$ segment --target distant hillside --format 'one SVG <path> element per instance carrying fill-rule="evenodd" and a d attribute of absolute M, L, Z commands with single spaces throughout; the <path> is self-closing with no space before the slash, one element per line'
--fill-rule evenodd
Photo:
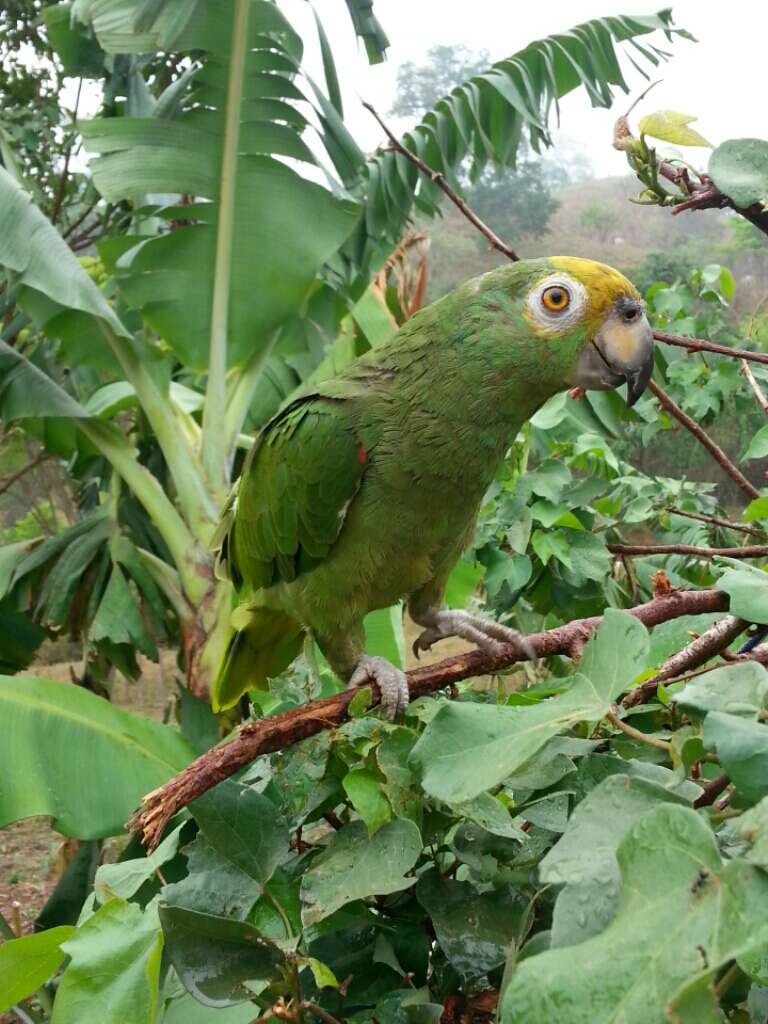
<path fill-rule="evenodd" d="M 559 206 L 550 221 L 548 232 L 539 238 L 526 237 L 507 239 L 523 257 L 558 254 L 588 257 L 606 262 L 629 272 L 651 253 L 685 252 L 698 265 L 714 262 L 726 263 L 734 269 L 743 287 L 737 297 L 742 308 L 750 308 L 768 292 L 768 244 L 764 252 L 736 253 L 730 245 L 729 215 L 712 210 L 672 216 L 669 210 L 638 205 L 629 201 L 640 189 L 635 178 L 628 176 L 589 180 L 565 187 L 557 195 Z M 445 202 L 443 219 L 419 225 L 431 237 L 430 280 L 428 298 L 434 299 L 468 278 L 502 264 L 504 258 L 489 250 L 485 241 L 457 210 Z"/>

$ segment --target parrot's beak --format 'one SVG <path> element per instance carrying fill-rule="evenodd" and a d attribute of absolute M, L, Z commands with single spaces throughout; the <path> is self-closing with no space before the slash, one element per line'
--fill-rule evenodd
<path fill-rule="evenodd" d="M 592 340 L 583 350 L 577 366 L 577 386 L 587 389 L 608 389 L 617 387 L 626 382 L 627 386 L 627 403 L 631 408 L 643 393 L 653 371 L 653 341 L 652 332 L 640 301 L 625 295 L 619 297 Z"/>

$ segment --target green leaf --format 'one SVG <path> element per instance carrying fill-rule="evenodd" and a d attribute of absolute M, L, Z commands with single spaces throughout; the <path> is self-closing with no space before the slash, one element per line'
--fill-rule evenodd
<path fill-rule="evenodd" d="M 80 842 L 72 858 L 67 864 L 56 885 L 36 919 L 34 925 L 36 932 L 62 925 L 75 925 L 80 917 L 84 903 L 93 890 L 94 879 L 101 854 L 101 843 L 97 840 Z"/>
<path fill-rule="evenodd" d="M 147 628 L 139 606 L 119 566 L 114 564 L 108 583 L 89 628 L 89 638 L 95 642 L 105 640 L 115 644 L 127 644 L 154 660 L 158 657 L 157 647 Z"/>
<path fill-rule="evenodd" d="M 188 875 L 179 881 L 165 886 L 162 891 L 163 900 L 169 905 L 231 918 L 246 919 L 263 891 L 263 886 L 218 853 L 200 833 L 183 851 L 187 859 Z"/>
<path fill-rule="evenodd" d="M 768 426 L 764 426 L 757 431 L 740 458 L 742 462 L 765 457 L 768 453 Z M 746 518 L 747 511 L 762 500 L 764 503 L 766 499 L 755 499 L 745 512 L 745 521 L 751 521 Z M 759 515 L 750 517 L 759 519 Z"/>
<path fill-rule="evenodd" d="M 102 294 L 56 229 L 34 205 L 30 198 L 4 169 L 0 166 L 0 265 L 14 272 L 20 283 L 46 296 L 63 309 L 75 309 L 98 318 L 110 326 L 115 333 L 129 337 L 128 333 Z"/>
<path fill-rule="evenodd" d="M 159 908 L 168 957 L 186 990 L 204 1005 L 211 1007 L 224 1007 L 250 999 L 253 994 L 243 983 L 247 981 L 267 980 L 276 974 L 283 962 L 283 953 L 249 923 L 175 907 L 166 906 Z"/>
<path fill-rule="evenodd" d="M 434 105 L 405 137 L 406 145 L 451 182 L 466 164 L 472 181 L 488 163 L 515 167 L 523 138 L 528 138 L 536 151 L 552 144 L 549 120 L 559 109 L 558 100 L 579 89 L 593 106 L 610 107 L 615 87 L 628 91 L 619 60 L 626 43 L 652 67 L 668 56 L 660 48 L 641 48 L 635 39 L 658 30 L 669 39 L 675 34 L 688 35 L 672 27 L 671 10 L 663 9 L 652 15 L 606 17 L 581 23 L 570 30 L 540 39 L 491 65 L 488 70 L 457 85 Z M 378 152 L 368 160 L 366 223 L 370 234 L 397 241 L 411 211 L 410 195 L 403 203 L 396 188 L 404 182 L 397 164 L 403 158 L 392 151 Z M 440 193 L 432 183 L 422 178 L 418 181 L 417 206 L 433 216 Z"/>
<path fill-rule="evenodd" d="M 503 996 L 500 1019 L 505 1024 L 551 1024 L 554 1007 L 568 1007 L 568 1024 L 646 1024 L 667 1019 L 664 1014 L 682 986 L 712 977 L 730 959 L 760 947 L 768 938 L 768 924 L 762 911 L 768 896 L 768 880 L 756 867 L 737 861 L 722 865 L 710 827 L 691 809 L 663 805 L 642 816 L 628 831 L 616 852 L 622 881 L 619 909 L 612 923 L 600 934 L 578 945 L 577 961 L 571 947 L 542 952 L 520 962 Z"/>
<path fill-rule="evenodd" d="M 539 866 L 540 880 L 546 884 L 566 884 L 555 903 L 552 931 L 552 947 L 571 945 L 599 933 L 613 918 L 618 904 L 619 886 L 619 871 L 616 854 L 619 844 L 630 827 L 639 818 L 662 802 L 686 804 L 686 800 L 648 780 L 628 775 L 616 774 L 604 779 L 577 805 L 563 835 L 544 857 Z"/>
<path fill-rule="evenodd" d="M 168 1004 L 162 1019 L 162 1024 L 252 1024 L 254 1016 L 254 1009 L 252 1004 L 242 1004 L 224 1008 L 213 1008 L 203 1005 L 190 995 L 186 993 L 180 998 L 174 999 Z"/>
<path fill-rule="evenodd" d="M 612 701 L 642 668 L 648 641 L 646 628 L 626 612 L 608 608 L 598 631 L 585 647 L 580 667 L 589 677 L 581 673 L 575 676 L 568 692 L 531 706 L 496 706 L 468 703 L 447 702 L 429 723 L 414 748 L 411 759 L 422 771 L 422 786 L 429 795 L 453 804 L 468 800 L 499 783 L 526 763 L 550 738 L 582 721 L 597 721 L 606 714 Z"/>
<path fill-rule="evenodd" d="M 0 946 L 0 1012 L 8 1010 L 12 1006 L 30 996 L 54 974 L 65 959 L 65 954 L 59 946 L 75 932 L 72 926 L 61 926 L 32 935 L 3 942 Z"/>
<path fill-rule="evenodd" d="M 253 788 L 227 779 L 191 804 L 190 809 L 206 839 L 219 854 L 240 870 L 263 886 L 271 877 L 275 869 L 288 852 L 288 830 L 275 804 Z"/>
<path fill-rule="evenodd" d="M 734 559 L 726 558 L 719 558 L 715 560 L 719 566 L 725 566 L 723 573 L 717 581 L 718 588 L 728 594 L 730 599 L 729 607 L 732 614 L 744 618 L 749 622 L 768 623 L 768 573 L 762 570 Z"/>
<path fill-rule="evenodd" d="M 166 341 L 183 364 L 199 370 L 207 368 L 212 335 L 225 345 L 228 363 L 239 365 L 269 344 L 274 331 L 299 309 L 319 271 L 354 229 L 360 214 L 356 201 L 307 179 L 279 158 L 314 164 L 315 159 L 301 136 L 307 121 L 295 104 L 305 101 L 295 82 L 302 43 L 275 3 L 252 0 L 246 5 L 198 6 L 184 30 L 165 34 L 159 21 L 153 44 L 176 53 L 194 53 L 196 68 L 173 116 L 102 118 L 82 125 L 85 147 L 95 156 L 90 165 L 96 186 L 107 201 L 116 202 L 155 193 L 190 193 L 209 202 L 197 204 L 194 221 L 171 233 L 140 241 L 120 259 L 116 274 L 122 295 Z M 120 15 L 104 20 L 98 7 L 89 12 L 98 39 L 108 52 L 125 52 L 127 39 L 144 53 L 128 11 L 123 13 L 125 34 L 114 34 Z M 237 9 L 246 20 L 236 36 L 233 21 Z"/>
<path fill-rule="evenodd" d="M 372 771 L 365 769 L 357 769 L 347 773 L 342 782 L 343 787 L 354 809 L 366 825 L 369 835 L 372 835 L 392 818 L 392 809 L 383 791 L 382 780 Z"/>
<path fill-rule="evenodd" d="M 464 609 L 470 597 L 474 594 L 484 576 L 485 568 L 481 565 L 471 563 L 461 558 L 456 564 L 450 574 L 445 591 L 445 603 L 447 607 L 452 608 Z"/>
<path fill-rule="evenodd" d="M 709 162 L 709 173 L 718 189 L 732 200 L 736 207 L 745 208 L 757 203 L 764 203 L 768 198 L 768 141 L 754 138 L 729 139 L 714 149 Z"/>
<path fill-rule="evenodd" d="M 694 129 L 687 126 L 698 119 L 694 116 L 686 115 L 670 110 L 661 110 L 644 116 L 639 120 L 638 127 L 640 133 L 675 145 L 705 147 L 712 148 L 710 144 Z"/>
<path fill-rule="evenodd" d="M 713 711 L 707 714 L 704 724 L 704 743 L 707 748 L 716 750 L 719 761 L 741 795 L 751 802 L 756 802 L 768 793 L 768 726 L 734 716 Z"/>
<path fill-rule="evenodd" d="M 403 612 L 402 605 L 398 604 L 384 609 L 380 609 L 370 612 L 365 616 L 364 625 L 366 640 L 366 650 L 369 655 L 375 655 L 383 657 L 399 668 L 405 668 L 405 642 L 403 630 Z"/>
<path fill-rule="evenodd" d="M 740 816 L 736 823 L 736 829 L 740 838 L 749 844 L 749 848 L 743 855 L 745 859 L 764 869 L 768 869 L 768 797 L 764 799 Z"/>
<path fill-rule="evenodd" d="M 104 73 L 105 54 L 92 35 L 72 18 L 72 5 L 67 1 L 46 6 L 42 12 L 49 40 L 61 62 L 65 75 L 73 77 L 100 78 Z"/>
<path fill-rule="evenodd" d="M 765 708 L 768 695 L 768 671 L 761 665 L 755 662 L 747 662 L 712 670 L 690 681 L 675 696 L 675 703 L 687 713 L 693 712 L 699 716 L 715 711 L 755 719 L 759 712 Z"/>
<path fill-rule="evenodd" d="M 466 980 L 477 979 L 504 963 L 510 952 L 523 935 L 529 923 L 529 901 L 524 895 L 509 887 L 481 894 L 472 884 L 442 877 L 435 869 L 431 869 L 420 876 L 416 889 L 417 899 L 429 916 L 439 945 L 456 971 Z"/>
<path fill-rule="evenodd" d="M 168 836 L 152 851 L 145 856 L 101 865 L 96 873 L 94 887 L 102 902 L 114 897 L 126 900 L 135 895 L 144 883 L 154 876 L 157 870 L 178 853 L 181 832 L 183 823 L 170 832 Z"/>
<path fill-rule="evenodd" d="M 109 1020 L 129 1021 L 133 1024 L 155 1024 L 159 1009 L 159 984 L 163 937 L 159 927 L 156 908 L 152 906 L 143 911 L 139 906 L 119 899 L 112 899 L 91 916 L 62 946 L 70 960 L 59 986 L 55 1000 L 52 1024 L 105 1024 L 105 1008 L 109 1008 Z"/>
<path fill-rule="evenodd" d="M 309 957 L 304 960 L 311 972 L 316 986 L 320 991 L 324 988 L 339 988 L 339 983 L 333 971 L 323 962 L 313 957 Z"/>
<path fill-rule="evenodd" d="M 175 729 L 124 711 L 82 688 L 38 678 L 0 677 L 0 710 L 6 730 L 4 742 L 0 746 L 0 827 L 32 815 L 50 815 L 58 832 L 81 838 L 98 838 L 118 834 L 144 794 L 164 783 L 190 761 L 195 754 Z"/>
<path fill-rule="evenodd" d="M 317 923 L 347 903 L 373 895 L 384 895 L 407 888 L 414 883 L 414 878 L 404 877 L 414 866 L 423 848 L 419 829 L 410 820 L 394 819 L 378 830 L 374 836 L 369 837 L 364 822 L 351 822 L 334 834 L 327 848 L 313 860 L 311 866 L 303 876 L 301 885 L 302 917 L 305 926 Z"/>
<path fill-rule="evenodd" d="M 750 502 L 744 511 L 742 517 L 744 522 L 748 523 L 763 519 L 768 518 L 768 496 L 764 496 L 755 499 Z"/>

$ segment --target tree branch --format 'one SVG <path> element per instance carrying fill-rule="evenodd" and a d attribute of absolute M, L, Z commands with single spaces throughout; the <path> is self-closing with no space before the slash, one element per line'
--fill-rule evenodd
<path fill-rule="evenodd" d="M 265 719 L 247 722 L 231 740 L 206 752 L 165 784 L 147 795 L 128 826 L 131 831 L 142 833 L 145 845 L 151 850 L 156 846 L 168 821 L 182 808 L 259 756 L 289 747 L 324 730 L 334 728 L 346 720 L 348 707 L 360 686 L 332 696 L 310 702 L 284 714 Z M 406 673 L 411 699 L 435 692 L 466 678 L 497 673 L 524 659 L 516 647 L 507 645 L 498 655 L 478 650 L 448 658 L 436 664 L 412 670 Z M 695 615 L 728 610 L 728 596 L 717 590 L 676 591 L 672 590 L 628 611 L 648 627 L 685 615 Z M 571 622 L 551 630 L 528 636 L 527 643 L 538 658 L 556 655 L 576 656 L 601 621 L 601 616 Z M 371 684 L 374 705 L 380 702 L 378 688 Z"/>
<path fill-rule="evenodd" d="M 363 100 L 363 106 L 371 113 L 385 133 L 395 151 L 399 153 L 412 163 L 438 187 L 461 212 L 484 236 L 492 247 L 513 261 L 518 261 L 520 258 L 513 249 L 498 236 L 468 205 L 450 186 L 442 173 L 436 171 L 403 144 L 386 124 L 371 104 Z"/>
<path fill-rule="evenodd" d="M 651 379 L 648 386 L 664 408 L 688 430 L 705 447 L 720 466 L 751 499 L 759 498 L 759 492 L 731 461 L 726 454 L 706 433 L 701 426 L 685 413 L 655 381 Z"/>
<path fill-rule="evenodd" d="M 756 380 L 747 360 L 742 358 L 741 363 L 741 372 L 746 379 L 757 401 L 764 413 L 768 414 L 768 400 Z"/>
<path fill-rule="evenodd" d="M 694 802 L 694 808 L 699 808 L 712 805 L 715 801 L 730 783 L 729 777 L 725 774 L 721 774 L 715 778 L 706 782 L 700 783 L 704 790 Z"/>
<path fill-rule="evenodd" d="M 653 697 L 660 682 L 672 679 L 704 664 L 717 654 L 721 652 L 750 625 L 738 617 L 729 615 L 715 624 L 680 651 L 671 656 L 661 667 L 658 673 L 629 692 L 621 703 L 627 709 L 638 705 Z"/>
<path fill-rule="evenodd" d="M 764 539 L 768 539 L 768 534 L 764 531 L 758 528 L 737 523 L 731 521 L 720 517 L 686 511 L 675 507 L 668 507 L 667 512 L 683 517 L 703 522 L 714 526 L 728 529 Z"/>
<path fill-rule="evenodd" d="M 623 556 L 643 556 L 675 554 L 696 556 L 702 558 L 710 558 L 719 556 L 735 558 L 759 558 L 768 556 L 768 545 L 757 545 L 738 547 L 701 547 L 683 544 L 637 545 L 620 544 L 606 544 L 608 552 Z"/>
<path fill-rule="evenodd" d="M 674 346 L 687 349 L 692 352 L 700 352 L 705 351 L 768 365 L 768 354 L 724 345 L 696 338 L 692 338 L 671 334 L 664 331 L 654 330 L 652 335 L 655 339 Z"/>
<path fill-rule="evenodd" d="M 20 479 L 27 473 L 31 471 L 39 465 L 52 457 L 51 453 L 45 452 L 40 452 L 37 456 L 14 473 L 5 478 L 0 481 L 0 496 L 6 492 Z"/>

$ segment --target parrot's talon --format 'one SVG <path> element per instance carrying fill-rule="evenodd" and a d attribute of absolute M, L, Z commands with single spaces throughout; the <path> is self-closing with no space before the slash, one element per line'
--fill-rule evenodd
<path fill-rule="evenodd" d="M 430 650 L 435 642 L 450 637 L 457 637 L 470 641 L 489 655 L 498 656 L 503 653 L 505 645 L 515 645 L 520 653 L 521 659 L 536 660 L 536 653 L 524 637 L 516 631 L 497 622 L 473 615 L 465 611 L 444 609 L 442 610 L 429 610 L 421 614 L 417 621 L 425 627 L 421 634 L 415 640 L 413 645 L 414 653 L 424 650 Z"/>
<path fill-rule="evenodd" d="M 387 718 L 392 721 L 407 707 L 410 698 L 405 673 L 383 657 L 363 655 L 358 661 L 348 683 L 349 688 L 372 682 L 378 686 L 380 693 L 380 704 Z"/>

